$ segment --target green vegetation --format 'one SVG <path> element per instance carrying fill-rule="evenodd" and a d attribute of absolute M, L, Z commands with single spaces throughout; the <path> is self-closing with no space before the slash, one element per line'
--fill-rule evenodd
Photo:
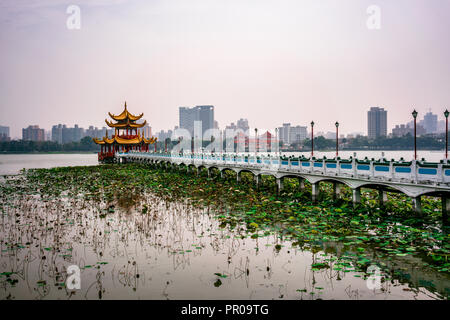
<path fill-rule="evenodd" d="M 194 206 L 213 208 L 223 226 L 242 231 L 242 237 L 259 238 L 276 231 L 283 238 L 292 240 L 296 246 L 316 252 L 321 250 L 324 242 L 342 243 L 347 253 L 335 261 L 334 268 L 346 269 L 350 264 L 344 259 L 354 259 L 355 270 L 364 270 L 376 260 L 384 268 L 392 257 L 417 257 L 423 260 L 423 264 L 443 273 L 450 273 L 450 249 L 449 236 L 440 226 L 441 213 L 440 202 L 433 198 L 424 197 L 423 206 L 425 217 L 414 216 L 410 200 L 404 195 L 389 193 L 386 208 L 379 208 L 376 191 L 365 190 L 362 194 L 362 205 L 355 209 L 350 202 L 351 194 L 349 189 L 343 188 L 340 201 L 333 200 L 331 184 L 321 183 L 321 193 L 319 205 L 310 202 L 310 186 L 301 192 L 297 180 L 287 179 L 280 195 L 275 194 L 275 179 L 264 176 L 259 190 L 253 183 L 251 175 L 243 173 L 242 182 L 238 184 L 234 173 L 225 172 L 224 179 L 220 179 L 218 172 L 213 173 L 212 178 L 207 179 L 207 173 L 203 172 L 198 176 L 177 170 L 168 171 L 139 164 L 107 165 L 87 167 L 71 167 L 48 169 L 34 169 L 26 172 L 26 179 L 8 179 L 6 183 L 0 185 L 2 197 L 0 210 L 4 211 L 15 193 L 38 194 L 44 201 L 67 194 L 68 198 L 81 195 L 87 200 L 108 203 L 117 201 L 139 206 L 141 214 L 147 214 L 147 204 L 138 202 L 139 195 L 149 190 L 165 200 L 174 201 L 190 198 Z M 320 269 L 330 267 L 331 259 L 316 262 L 311 268 Z M 113 209 L 105 213 L 103 217 L 115 213 Z M 283 250 L 279 244 L 275 249 Z"/>
<path fill-rule="evenodd" d="M 98 145 L 96 145 L 90 137 L 84 137 L 78 142 L 72 142 L 64 144 L 60 144 L 56 142 L 52 141 L 31 141 L 17 140 L 0 142 L 0 152 L 7 153 L 21 153 L 44 152 L 60 152 L 77 151 L 90 152 L 99 151 L 100 149 Z"/>

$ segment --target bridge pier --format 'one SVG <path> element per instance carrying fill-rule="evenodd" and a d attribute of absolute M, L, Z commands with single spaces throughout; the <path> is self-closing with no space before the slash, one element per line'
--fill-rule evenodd
<path fill-rule="evenodd" d="M 319 194 L 319 182 L 315 182 L 317 183 L 312 183 L 311 185 L 312 201 L 313 203 L 317 202 Z"/>
<path fill-rule="evenodd" d="M 356 188 L 352 189 L 352 197 L 353 205 L 355 206 L 361 203 L 361 188 L 357 187 L 359 188 Z"/>
<path fill-rule="evenodd" d="M 302 191 L 302 193 L 305 189 L 305 179 L 300 177 L 298 178 L 300 191 Z"/>
<path fill-rule="evenodd" d="M 237 182 L 240 183 L 241 181 L 241 172 L 237 172 L 236 175 Z"/>
<path fill-rule="evenodd" d="M 257 188 L 259 188 L 261 178 L 260 175 L 256 174 L 254 176 L 254 180 Z"/>
<path fill-rule="evenodd" d="M 336 182 L 334 182 L 333 185 L 333 199 L 335 202 L 338 198 L 339 199 L 340 194 L 341 190 L 341 184 L 340 184 Z"/>
<path fill-rule="evenodd" d="M 284 187 L 284 183 L 283 178 L 276 178 L 277 188 L 277 193 L 280 193 Z"/>
<path fill-rule="evenodd" d="M 416 214 L 422 214 L 421 196 L 416 196 L 418 197 L 413 197 L 411 198 L 412 200 L 413 209 Z"/>
<path fill-rule="evenodd" d="M 387 198 L 387 192 L 381 188 L 378 191 L 378 195 L 379 205 L 380 207 L 384 207 L 386 204 L 388 199 Z"/>
<path fill-rule="evenodd" d="M 448 215 L 450 211 L 450 197 L 446 196 L 442 196 L 441 198 L 442 202 L 442 221 L 444 226 L 449 226 L 450 224 L 449 215 Z"/>
<path fill-rule="evenodd" d="M 220 173 L 220 178 L 223 178 L 223 170 L 221 170 Z"/>

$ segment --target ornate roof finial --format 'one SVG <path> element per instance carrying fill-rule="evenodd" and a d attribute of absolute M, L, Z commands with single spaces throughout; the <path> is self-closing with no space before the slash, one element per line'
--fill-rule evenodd
<path fill-rule="evenodd" d="M 124 106 L 124 107 L 126 111 L 127 107 L 126 100 Z"/>

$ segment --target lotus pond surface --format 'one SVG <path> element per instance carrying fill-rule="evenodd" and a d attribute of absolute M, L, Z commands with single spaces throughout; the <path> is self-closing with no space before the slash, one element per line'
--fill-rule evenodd
<path fill-rule="evenodd" d="M 448 299 L 450 292 L 449 231 L 440 224 L 440 202 L 432 198 L 424 198 L 425 218 L 412 215 L 410 200 L 398 194 L 389 194 L 386 208 L 379 208 L 375 194 L 369 190 L 362 192 L 363 205 L 354 209 L 349 201 L 350 191 L 343 189 L 340 200 L 333 199 L 330 185 L 322 184 L 320 203 L 310 203 L 309 185 L 300 190 L 296 180 L 286 181 L 284 190 L 278 195 L 275 191 L 275 182 L 265 176 L 260 187 L 256 188 L 251 176 L 244 175 L 240 184 L 230 172 L 221 177 L 217 172 L 208 177 L 204 171 L 198 175 L 181 170 L 168 170 L 137 164 L 126 164 L 27 170 L 18 175 L 4 176 L 0 181 L 0 299 Z M 67 268 L 72 265 L 80 267 L 81 289 L 67 288 Z"/>

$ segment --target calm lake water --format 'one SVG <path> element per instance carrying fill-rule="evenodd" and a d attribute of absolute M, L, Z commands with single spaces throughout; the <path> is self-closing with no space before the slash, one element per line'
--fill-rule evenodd
<path fill-rule="evenodd" d="M 234 229 L 222 226 L 217 218 L 218 209 L 194 206 L 188 202 L 167 202 L 150 193 L 143 193 L 132 199 L 118 200 L 113 204 L 86 200 L 81 196 L 64 194 L 43 200 L 38 196 L 18 194 L 14 205 L 0 211 L 0 299 L 240 299 L 446 299 L 450 293 L 450 275 L 424 267 L 421 258 L 400 257 L 384 262 L 404 276 L 382 282 L 378 289 L 370 289 L 363 273 L 352 271 L 352 252 L 344 250 L 342 243 L 320 243 L 321 250 L 313 252 L 294 246 L 290 239 L 275 231 L 266 236 L 254 239 L 246 237 L 239 226 Z M 44 154 L 40 155 L 0 155 L 0 174 L 17 174 L 21 168 L 46 168 L 62 166 L 97 165 L 97 154 Z M 69 290 L 65 285 L 69 265 L 78 265 L 81 269 L 81 290 Z M 347 270 L 326 269 L 312 270 L 312 265 L 319 262 L 329 262 L 332 266 L 337 256 L 347 258 L 348 266 Z M 386 157 L 408 158 L 408 152 L 386 152 Z M 441 153 L 428 152 L 426 159 L 437 161 L 441 158 Z M 358 156 L 379 157 L 382 152 L 357 152 Z M 148 208 L 148 214 L 141 214 L 144 203 Z"/>
<path fill-rule="evenodd" d="M 443 299 L 450 289 L 449 276 L 422 267 L 420 260 L 412 257 L 397 258 L 387 263 L 405 276 L 402 280 L 386 280 L 376 290 L 369 287 L 363 273 L 351 271 L 355 257 L 339 243 L 318 243 L 321 249 L 314 252 L 298 248 L 276 231 L 264 237 L 254 239 L 247 237 L 240 226 L 233 229 L 221 226 L 214 209 L 194 207 L 187 202 L 166 202 L 149 193 L 124 201 L 118 201 L 112 211 L 108 204 L 75 199 L 65 196 L 44 201 L 24 194 L 17 199 L 16 206 L 8 209 L 2 214 L 0 226 L 0 274 L 0 299 L 319 299 Z M 71 291 L 65 286 L 67 267 L 77 265 L 81 270 L 81 289 Z M 337 254 L 347 257 L 348 270 L 336 270 L 333 266 Z M 329 262 L 332 268 L 313 270 L 311 265 L 320 262 Z M 146 215 L 141 213 L 143 203 L 149 207 Z"/>
<path fill-rule="evenodd" d="M 66 166 L 74 166 L 97 165 L 98 161 L 97 154 L 91 153 L 87 154 L 5 154 L 0 154 L 0 175 L 10 175 L 19 173 L 21 169 L 40 168 L 48 168 Z"/>
<path fill-rule="evenodd" d="M 22 168 L 47 168 L 65 166 L 73 166 L 98 165 L 97 154 L 91 153 L 89 154 L 14 154 L 0 155 L 0 175 L 18 174 Z M 356 152 L 356 156 L 361 159 L 365 157 L 379 159 L 382 155 L 382 151 L 343 151 L 339 153 L 341 158 L 348 158 Z M 444 151 L 428 151 L 418 150 L 418 159 L 424 158 L 428 161 L 437 162 L 444 158 Z M 408 161 L 412 159 L 414 155 L 413 151 L 385 151 L 385 158 L 390 159 L 399 159 L 402 157 Z M 315 152 L 315 157 L 322 157 L 333 158 L 336 152 Z M 304 155 L 308 158 L 311 154 L 307 152 L 301 153 L 294 153 L 286 152 L 285 155 Z"/>

